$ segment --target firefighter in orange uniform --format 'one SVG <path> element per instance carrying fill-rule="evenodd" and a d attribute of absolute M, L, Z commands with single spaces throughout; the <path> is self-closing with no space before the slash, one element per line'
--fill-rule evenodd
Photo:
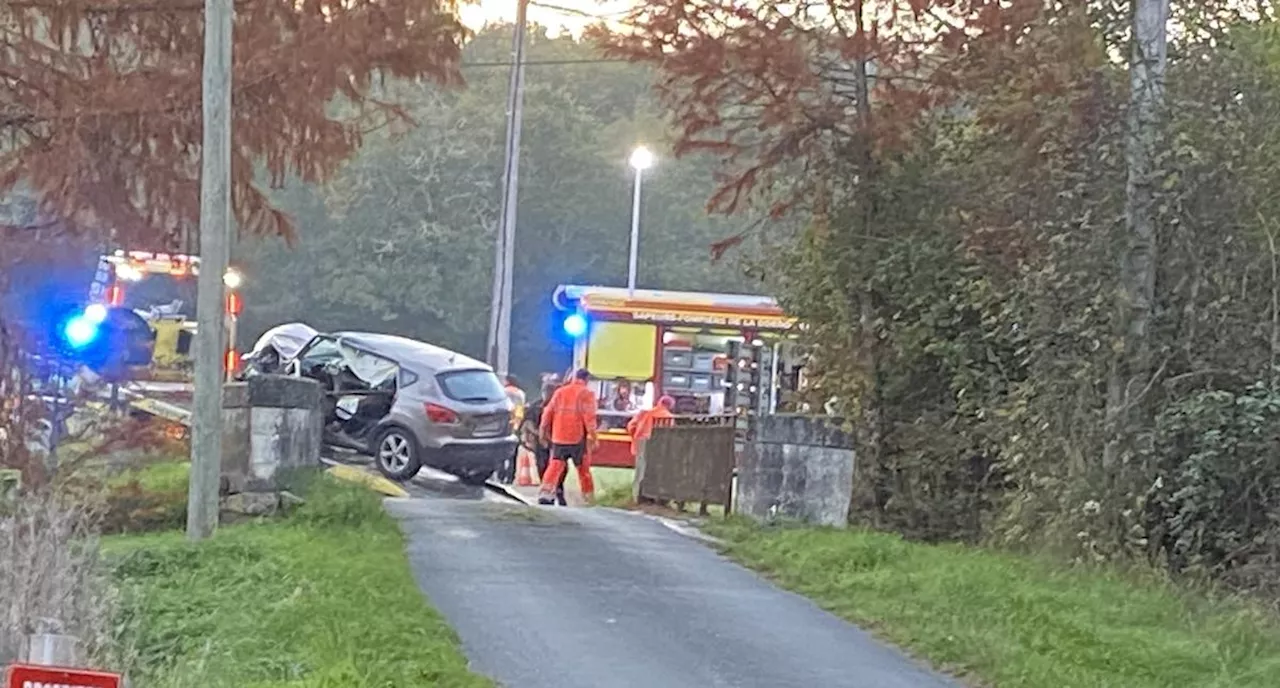
<path fill-rule="evenodd" d="M 594 485 L 589 466 L 589 455 L 597 448 L 598 442 L 596 434 L 598 397 L 587 385 L 589 374 L 584 368 L 575 372 L 571 380 L 556 390 L 546 405 L 540 425 L 542 440 L 549 443 L 551 450 L 551 461 L 542 481 L 539 496 L 539 504 L 553 504 L 555 491 L 566 471 L 568 460 L 574 462 L 584 498 L 590 503 L 594 498 Z"/>
<path fill-rule="evenodd" d="M 651 435 L 656 420 L 674 418 L 672 411 L 675 401 L 671 396 L 664 395 L 658 400 L 658 404 L 652 409 L 639 412 L 628 422 L 627 431 L 631 438 L 631 453 L 633 458 L 638 457 L 643 449 L 645 443 Z"/>

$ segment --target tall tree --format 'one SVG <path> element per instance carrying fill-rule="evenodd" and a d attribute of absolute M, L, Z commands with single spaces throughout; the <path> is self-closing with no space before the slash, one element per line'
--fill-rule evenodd
<path fill-rule="evenodd" d="M 1106 417 L 1113 436 L 1102 459 L 1109 468 L 1117 459 L 1119 441 L 1115 434 L 1124 430 L 1119 426 L 1154 384 L 1150 333 L 1156 300 L 1157 250 L 1157 202 L 1164 107 L 1165 77 L 1167 62 L 1167 26 L 1169 19 L 1169 0 L 1133 0 L 1132 41 L 1129 64 L 1130 98 L 1126 149 L 1127 173 L 1125 216 L 1128 240 L 1123 262 L 1118 300 L 1117 326 L 1121 329 L 1120 342 L 1108 384 Z"/>

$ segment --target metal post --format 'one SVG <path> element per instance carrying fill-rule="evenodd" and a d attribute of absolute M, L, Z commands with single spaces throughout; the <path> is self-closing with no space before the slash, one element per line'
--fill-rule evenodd
<path fill-rule="evenodd" d="M 643 170 L 636 167 L 635 172 L 630 240 L 628 274 L 628 296 L 634 296 L 637 278 L 638 258 L 638 244 L 640 224 L 642 182 Z"/>
<path fill-rule="evenodd" d="M 57 473 L 59 463 L 57 451 L 62 435 L 62 427 L 61 418 L 63 414 L 61 402 L 61 397 L 63 392 L 62 375 L 62 366 L 56 366 L 55 371 L 51 407 L 48 464 L 51 474 Z"/>
<path fill-rule="evenodd" d="M 518 176 L 522 122 L 524 82 L 526 21 L 528 0 L 519 0 L 513 40 L 513 64 L 509 88 L 505 161 L 500 223 L 495 244 L 495 264 L 488 349 L 489 363 L 499 372 L 507 372 L 509 368 L 511 313 L 513 294 L 514 251 L 518 198 Z"/>
<path fill-rule="evenodd" d="M 779 339 L 773 346 L 771 361 L 769 400 L 767 413 L 772 414 L 776 413 L 779 387 L 778 378 L 780 366 L 779 359 L 783 340 Z"/>
<path fill-rule="evenodd" d="M 205 0 L 205 30 L 202 101 L 203 107 L 203 130 L 199 237 L 201 262 L 197 286 L 197 331 L 192 429 L 192 464 L 189 485 L 187 527 L 187 537 L 197 541 L 209 537 L 217 527 L 219 474 L 221 458 L 223 368 L 225 356 L 225 292 L 223 279 L 228 265 L 231 228 L 231 77 L 234 0 Z"/>
<path fill-rule="evenodd" d="M 30 635 L 28 641 L 28 649 L 26 661 L 31 664 L 43 666 L 69 667 L 74 668 L 80 666 L 82 658 L 79 639 L 73 636 L 57 634 L 42 633 Z"/>
<path fill-rule="evenodd" d="M 238 316 L 234 314 L 230 314 L 227 319 L 228 335 L 228 345 L 227 352 L 224 356 L 226 370 L 225 375 L 225 382 L 233 382 L 235 371 L 232 365 L 232 352 L 238 352 L 237 346 L 238 332 Z"/>

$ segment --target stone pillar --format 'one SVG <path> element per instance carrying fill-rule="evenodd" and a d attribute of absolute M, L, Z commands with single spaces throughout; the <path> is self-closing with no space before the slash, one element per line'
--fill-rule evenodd
<path fill-rule="evenodd" d="M 850 505 L 855 455 L 852 440 L 840 427 L 842 420 L 837 418 L 785 414 L 759 417 L 756 438 L 744 447 L 739 468 L 736 512 L 761 520 L 783 517 L 830 526 L 845 526 Z"/>
<path fill-rule="evenodd" d="M 299 469 L 319 467 L 322 441 L 322 392 L 319 384 L 309 379 L 272 375 L 255 376 L 247 382 L 229 383 L 224 388 L 224 417 L 221 487 L 223 496 L 245 493 L 274 493 L 284 488 L 289 474 Z"/>
<path fill-rule="evenodd" d="M 249 385 L 243 382 L 235 382 L 224 385 L 223 408 L 223 426 L 220 495 L 245 492 L 250 474 L 249 467 L 249 459 L 251 451 L 250 432 Z"/>
<path fill-rule="evenodd" d="M 319 384 L 310 379 L 277 375 L 264 375 L 250 378 L 248 385 L 248 401 L 250 406 L 248 475 L 250 489 L 257 485 L 270 489 L 279 488 L 279 479 L 299 469 L 320 467 L 323 428 L 322 405 L 323 394 Z"/>

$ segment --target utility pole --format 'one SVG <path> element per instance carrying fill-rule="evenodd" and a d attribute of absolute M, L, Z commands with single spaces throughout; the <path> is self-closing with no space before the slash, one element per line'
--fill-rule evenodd
<path fill-rule="evenodd" d="M 513 64 L 510 77 L 503 187 L 504 194 L 501 206 L 501 216 L 495 246 L 495 264 L 488 348 L 489 362 L 498 372 L 509 372 L 511 315 L 513 294 L 515 232 L 518 200 L 518 174 L 521 136 L 524 83 L 526 21 L 528 0 L 519 0 L 513 38 Z"/>
<path fill-rule="evenodd" d="M 231 219 L 231 79 L 234 0 L 204 0 L 205 22 L 202 100 L 203 112 L 203 133 L 201 169 L 201 198 L 199 228 L 200 268 L 197 285 L 197 330 L 191 461 L 188 502 L 187 535 L 190 540 L 201 540 L 211 536 L 217 526 L 221 455 L 223 370 L 226 344 L 224 275 L 229 261 Z"/>

